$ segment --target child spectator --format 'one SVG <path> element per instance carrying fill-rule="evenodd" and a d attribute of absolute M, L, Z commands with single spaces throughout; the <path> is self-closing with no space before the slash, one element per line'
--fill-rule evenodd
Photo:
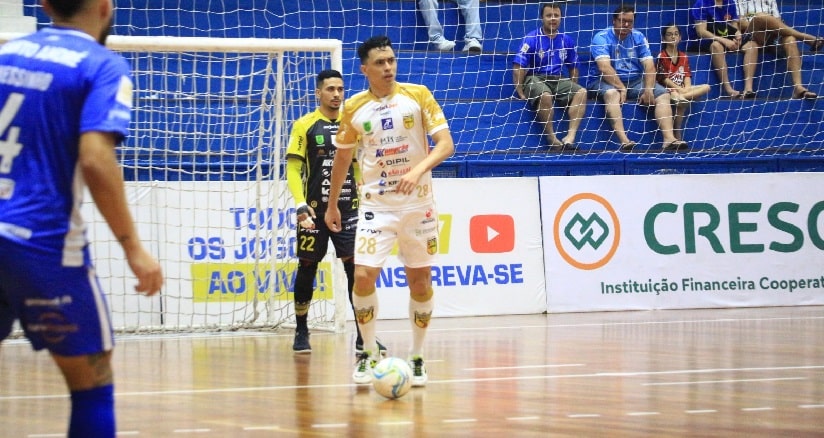
<path fill-rule="evenodd" d="M 696 85 L 691 84 L 691 71 L 689 61 L 685 53 L 677 48 L 681 40 L 681 36 L 678 26 L 671 23 L 662 27 L 661 35 L 662 49 L 657 60 L 657 82 L 668 89 L 675 108 L 673 115 L 673 134 L 677 140 L 683 140 L 683 124 L 687 108 L 692 100 L 706 94 L 710 91 L 710 86 L 706 84 Z"/>

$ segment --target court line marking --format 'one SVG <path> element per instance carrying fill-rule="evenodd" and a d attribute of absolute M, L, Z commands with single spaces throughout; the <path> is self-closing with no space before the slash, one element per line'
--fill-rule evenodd
<path fill-rule="evenodd" d="M 803 409 L 807 409 L 824 408 L 824 404 L 801 404 L 803 405 L 799 405 L 798 407 Z"/>
<path fill-rule="evenodd" d="M 717 380 L 695 381 L 671 382 L 642 383 L 642 386 L 661 386 L 684 385 L 703 384 L 726 383 L 751 382 L 777 381 L 794 380 L 808 380 L 804 377 L 787 377 L 783 378 L 771 378 L 749 379 L 733 379 Z"/>
<path fill-rule="evenodd" d="M 648 412 L 631 412 L 625 414 L 628 416 L 649 416 L 660 415 L 660 412 L 650 411 L 646 411 Z"/>
<path fill-rule="evenodd" d="M 444 423 L 466 423 L 477 422 L 477 419 L 473 418 L 467 418 L 463 419 L 445 419 L 441 421 Z"/>
<path fill-rule="evenodd" d="M 685 413 L 690 414 L 700 414 L 713 413 L 717 413 L 718 411 L 714 409 L 697 409 L 695 410 L 686 410 Z"/>
<path fill-rule="evenodd" d="M 506 417 L 506 420 L 513 421 L 529 421 L 538 420 L 541 418 L 538 416 L 525 416 L 521 417 Z"/>
<path fill-rule="evenodd" d="M 628 372 L 616 372 L 569 374 L 560 374 L 529 376 L 511 376 L 439 380 L 429 380 L 427 384 L 440 384 L 478 382 L 505 381 L 569 379 L 582 378 L 617 377 L 629 377 L 688 374 L 704 374 L 724 372 L 778 371 L 797 370 L 809 370 L 824 369 L 824 365 L 808 365 L 804 366 L 762 367 L 724 368 L 660 371 Z M 360 386 L 352 383 L 340 384 L 308 385 L 295 385 L 252 387 L 242 387 L 149 391 L 115 392 L 116 397 L 194 394 L 205 394 L 239 392 L 254 392 L 303 389 L 342 388 Z M 0 396 L 0 401 L 68 398 L 68 394 L 54 394 L 52 395 Z"/>
<path fill-rule="evenodd" d="M 741 411 L 767 411 L 774 410 L 774 408 L 772 407 L 752 407 L 750 408 L 741 408 Z"/>
<path fill-rule="evenodd" d="M 505 326 L 430 328 L 428 332 L 436 332 L 502 330 L 519 330 L 533 328 L 544 328 L 605 327 L 614 326 L 687 324 L 728 322 L 732 323 L 762 321 L 799 321 L 824 319 L 824 316 L 792 316 L 790 317 L 749 318 L 725 318 L 682 320 L 607 322 L 556 324 Z M 227 338 L 254 337 L 258 336 L 291 337 L 293 333 L 280 333 L 271 328 L 249 328 L 242 331 L 224 332 L 207 331 L 195 333 L 153 333 L 149 332 L 137 334 L 133 333 L 116 334 L 117 342 L 149 342 L 158 339 L 181 339 L 212 338 L 216 337 Z M 3 346 L 29 346 L 29 341 L 24 338 L 5 339 Z M 399 329 L 395 330 L 382 330 L 377 333 L 409 333 L 412 329 Z M 336 335 L 336 333 L 329 333 L 321 331 L 316 335 Z M 693 309 L 672 309 L 676 310 L 695 310 Z"/>
<path fill-rule="evenodd" d="M 343 428 L 348 427 L 348 423 L 328 423 L 326 424 L 321 423 L 317 424 L 312 424 L 311 427 L 314 428 L 320 428 L 324 429 L 333 428 Z"/>
<path fill-rule="evenodd" d="M 587 365 L 585 364 L 547 364 L 545 365 L 538 365 L 518 366 L 496 367 L 484 367 L 464 368 L 463 371 L 480 371 L 499 370 L 522 369 L 554 368 L 571 367 L 582 367 Z"/>
<path fill-rule="evenodd" d="M 255 431 L 262 430 L 260 431 L 276 430 L 280 430 L 280 426 L 274 425 L 270 425 L 272 426 L 247 426 L 243 427 L 243 430 L 250 431 Z"/>
<path fill-rule="evenodd" d="M 585 413 L 583 414 L 570 414 L 566 416 L 569 418 L 597 418 L 602 416 L 599 414 L 589 414 Z"/>
<path fill-rule="evenodd" d="M 190 428 L 188 429 L 176 429 L 171 432 L 175 433 L 211 433 L 211 429 L 207 428 Z"/>

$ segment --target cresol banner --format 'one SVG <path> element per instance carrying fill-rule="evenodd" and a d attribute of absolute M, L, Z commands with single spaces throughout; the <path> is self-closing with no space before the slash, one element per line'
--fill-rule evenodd
<path fill-rule="evenodd" d="M 673 175 L 557 177 L 539 177 L 547 285 L 548 312 L 562 312 L 613 310 L 803 305 L 824 304 L 824 190 L 824 173 L 782 173 L 773 174 Z"/>

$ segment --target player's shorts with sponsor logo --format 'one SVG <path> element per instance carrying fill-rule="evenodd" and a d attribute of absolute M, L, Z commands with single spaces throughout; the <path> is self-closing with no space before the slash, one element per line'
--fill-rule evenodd
<path fill-rule="evenodd" d="M 362 208 L 359 212 L 359 218 L 356 236 L 355 251 L 355 264 L 373 267 L 382 267 L 397 241 L 398 248 L 398 259 L 405 266 L 416 268 L 432 266 L 437 259 L 439 227 L 438 216 L 434 203 L 426 206 L 404 211 L 372 211 Z"/>
<path fill-rule="evenodd" d="M 297 258 L 320 262 L 326 254 L 330 238 L 335 249 L 335 253 L 338 258 L 344 258 L 353 256 L 358 216 L 341 217 L 342 227 L 341 231 L 336 233 L 330 232 L 323 218 L 324 212 L 319 212 L 315 221 L 315 229 L 308 229 L 298 226 L 297 235 Z"/>
<path fill-rule="evenodd" d="M 84 265 L 77 267 L 62 266 L 62 256 L 60 252 L 22 246 L 0 236 L 0 341 L 10 334 L 14 320 L 19 320 L 26 336 L 35 350 L 47 349 L 56 354 L 68 356 L 86 355 L 111 350 L 113 346 L 113 332 L 107 303 L 90 259 L 88 249 L 84 250 Z"/>

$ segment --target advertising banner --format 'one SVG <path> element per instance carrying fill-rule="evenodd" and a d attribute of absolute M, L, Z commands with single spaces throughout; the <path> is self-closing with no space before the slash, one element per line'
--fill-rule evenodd
<path fill-rule="evenodd" d="M 260 321 L 267 309 L 280 309 L 279 314 L 290 312 L 295 271 L 297 267 L 294 207 L 284 184 L 273 194 L 271 185 L 249 182 L 212 181 L 208 182 L 172 182 L 128 183 L 127 190 L 141 236 L 162 262 L 166 281 L 161 295 L 147 299 L 130 292 L 133 278 L 122 258 L 122 253 L 96 209 L 89 202 L 83 207 L 104 290 L 108 291 L 116 326 L 155 325 L 205 326 Z M 436 305 L 435 316 L 459 316 L 538 313 L 546 310 L 537 179 L 438 179 L 435 186 L 439 219 L 438 263 L 432 268 Z M 403 267 L 393 253 L 376 282 L 380 301 L 379 318 L 407 318 L 409 294 Z M 335 293 L 347 295 L 342 271 L 332 253 L 319 265 L 314 299 L 331 303 Z M 346 319 L 353 319 L 347 303 Z M 333 311 L 324 304 L 323 311 Z"/>
<path fill-rule="evenodd" d="M 435 303 L 434 316 L 460 316 L 540 313 L 546 310 L 537 178 L 491 178 L 487 179 L 435 179 L 434 187 L 440 221 L 439 260 L 432 268 Z M 377 285 L 380 301 L 379 318 L 395 319 L 408 317 L 409 294 L 402 266 L 394 255 L 388 261 L 378 279 Z"/>
<path fill-rule="evenodd" d="M 824 173 L 782 173 L 778 174 L 748 174 L 543 177 L 539 179 L 546 267 L 548 312 L 565 312 L 609 310 L 802 305 L 824 304 L 824 192 L 816 188 L 824 186 Z"/>

